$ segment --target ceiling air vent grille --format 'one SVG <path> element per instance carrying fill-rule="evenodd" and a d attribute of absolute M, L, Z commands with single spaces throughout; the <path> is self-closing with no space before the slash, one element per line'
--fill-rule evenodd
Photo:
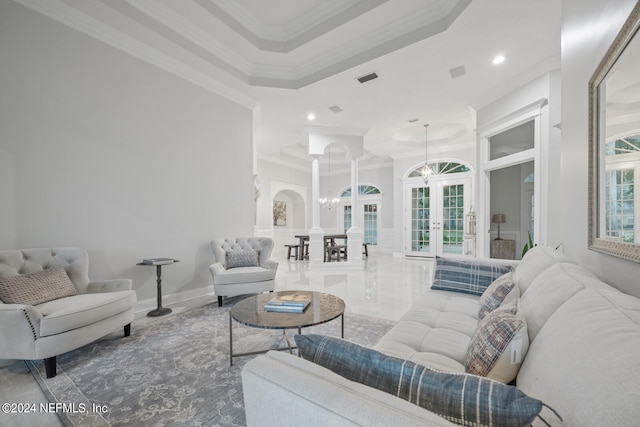
<path fill-rule="evenodd" d="M 464 66 L 463 65 L 451 69 L 449 70 L 451 78 L 453 79 L 454 78 L 460 77 L 466 75 L 466 71 Z"/>
<path fill-rule="evenodd" d="M 338 113 L 343 111 L 339 106 L 335 105 L 327 108 L 334 113 Z"/>
<path fill-rule="evenodd" d="M 378 78 L 378 75 L 374 72 L 372 73 L 370 73 L 357 78 L 357 80 L 361 83 L 365 83 L 367 82 Z"/>

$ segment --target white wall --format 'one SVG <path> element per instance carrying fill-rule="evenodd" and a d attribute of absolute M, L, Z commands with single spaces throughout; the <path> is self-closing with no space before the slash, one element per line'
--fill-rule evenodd
<path fill-rule="evenodd" d="M 0 216 L 0 245 L 1 249 L 60 246 L 79 246 L 87 249 L 90 257 L 90 278 L 132 277 L 139 300 L 155 298 L 155 269 L 134 265 L 145 257 L 174 257 L 182 262 L 163 268 L 163 290 L 165 295 L 210 285 L 211 278 L 207 268 L 212 261 L 209 239 L 222 235 L 252 235 L 253 228 L 252 111 L 242 107 L 12 2 L 0 2 Z"/>
<path fill-rule="evenodd" d="M 563 201 L 554 205 L 550 216 L 555 219 L 554 232 L 561 236 L 565 253 L 589 269 L 605 281 L 633 295 L 640 296 L 638 277 L 640 265 L 587 250 L 587 220 L 588 198 L 587 192 L 588 162 L 588 81 L 635 4 L 635 0 L 562 0 L 562 133 L 561 166 L 554 186 L 555 200 Z"/>

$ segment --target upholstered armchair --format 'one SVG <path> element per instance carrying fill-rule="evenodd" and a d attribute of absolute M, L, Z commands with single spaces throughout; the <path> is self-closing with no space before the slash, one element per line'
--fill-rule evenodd
<path fill-rule="evenodd" d="M 273 239 L 264 237 L 252 237 L 250 238 L 214 238 L 211 243 L 215 261 L 209 268 L 213 278 L 214 290 L 217 297 L 219 306 L 223 306 L 223 297 L 271 291 L 275 290 L 275 277 L 278 263 L 270 259 L 274 244 Z"/>
<path fill-rule="evenodd" d="M 88 277 L 88 253 L 82 248 L 61 247 L 41 249 L 0 250 L 0 359 L 44 360 L 47 378 L 56 376 L 56 356 L 83 346 L 122 327 L 126 336 L 130 335 L 130 324 L 134 317 L 134 306 L 136 302 L 136 295 L 130 279 L 116 279 L 91 282 Z"/>

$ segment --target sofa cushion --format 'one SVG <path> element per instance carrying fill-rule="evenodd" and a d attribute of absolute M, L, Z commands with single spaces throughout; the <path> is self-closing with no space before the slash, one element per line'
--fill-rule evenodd
<path fill-rule="evenodd" d="M 542 410 L 542 402 L 527 396 L 516 388 L 474 375 L 442 372 L 405 360 L 389 356 L 374 350 L 341 339 L 316 335 L 296 335 L 295 339 L 302 357 L 326 368 L 350 380 L 381 390 L 425 408 L 452 422 L 463 425 L 528 426 Z"/>
<path fill-rule="evenodd" d="M 250 282 L 257 282 L 261 281 L 274 280 L 276 272 L 273 270 L 260 267 L 236 267 L 238 268 L 233 268 L 222 271 L 216 275 L 214 279 L 216 285 L 238 284 L 242 284 Z"/>
<path fill-rule="evenodd" d="M 78 294 L 63 267 L 55 266 L 39 272 L 23 275 L 13 276 L 0 278 L 0 298 L 4 303 L 11 304 L 37 305 L 49 301 Z"/>
<path fill-rule="evenodd" d="M 481 320 L 488 314 L 500 306 L 513 301 L 520 296 L 519 289 L 515 284 L 513 277 L 513 273 L 509 272 L 496 279 L 485 291 L 480 298 L 479 305 L 478 319 Z"/>
<path fill-rule="evenodd" d="M 528 394 L 544 400 L 562 414 L 566 426 L 636 426 L 640 417 L 640 406 L 637 399 L 640 394 L 640 299 L 611 289 L 586 289 L 579 292 L 560 307 L 548 320 L 531 345 L 517 377 L 518 387 Z"/>
<path fill-rule="evenodd" d="M 520 289 L 520 294 L 523 295 L 532 282 L 538 277 L 540 273 L 555 263 L 564 262 L 573 262 L 572 260 L 556 250 L 547 246 L 536 246 L 528 251 L 516 267 L 514 273 L 514 280 Z"/>
<path fill-rule="evenodd" d="M 240 267 L 250 267 L 259 266 L 259 256 L 257 251 L 253 250 L 242 250 L 240 251 L 234 251 L 226 253 L 226 265 L 228 269 Z"/>
<path fill-rule="evenodd" d="M 49 336 L 86 326 L 119 314 L 135 306 L 136 300 L 135 290 L 124 291 L 90 294 L 82 294 L 50 301 L 36 306 L 36 308 L 43 316 L 40 322 L 40 331 L 39 336 Z"/>
<path fill-rule="evenodd" d="M 574 295 L 585 288 L 592 288 L 611 289 L 608 285 L 602 282 L 594 275 L 576 264 L 560 262 L 552 265 L 539 274 L 521 297 L 519 307 L 526 320 L 530 341 L 532 342 L 551 315 L 563 304 Z"/>
<path fill-rule="evenodd" d="M 438 257 L 436 259 L 433 283 L 430 289 L 466 293 L 480 296 L 491 283 L 499 277 L 511 271 L 513 267 L 491 262 L 483 262 L 451 259 Z"/>
<path fill-rule="evenodd" d="M 516 377 L 522 361 L 527 351 L 529 345 L 526 323 L 517 314 L 517 299 L 494 310 L 481 320 L 468 348 L 465 363 L 466 372 L 490 378 L 503 383 L 509 383 Z"/>
<path fill-rule="evenodd" d="M 449 371 L 464 372 L 464 362 L 468 345 L 477 327 L 478 297 L 466 294 L 429 290 L 422 296 L 388 333 L 383 336 L 375 346 L 377 350 L 396 357 L 407 359 L 439 369 Z"/>

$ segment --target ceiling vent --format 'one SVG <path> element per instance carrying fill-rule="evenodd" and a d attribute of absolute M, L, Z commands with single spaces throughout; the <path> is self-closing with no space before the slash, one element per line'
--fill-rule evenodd
<path fill-rule="evenodd" d="M 378 75 L 374 72 L 372 73 L 370 73 L 357 78 L 357 80 L 361 83 L 365 83 L 367 82 L 378 78 Z"/>
<path fill-rule="evenodd" d="M 463 65 L 451 69 L 449 70 L 451 78 L 455 78 L 460 77 L 466 75 L 466 71 L 464 66 Z"/>
<path fill-rule="evenodd" d="M 418 122 L 419 119 L 417 118 L 411 118 L 413 119 L 409 119 L 408 122 L 409 123 L 413 123 Z"/>
<path fill-rule="evenodd" d="M 335 105 L 327 108 L 334 113 L 339 113 L 343 111 L 339 106 Z"/>

